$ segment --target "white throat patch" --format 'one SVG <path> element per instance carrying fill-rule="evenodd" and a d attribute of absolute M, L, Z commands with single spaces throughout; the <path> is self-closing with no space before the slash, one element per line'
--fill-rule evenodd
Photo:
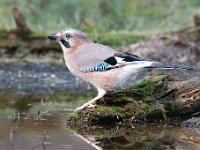
<path fill-rule="evenodd" d="M 59 41 L 59 43 L 61 46 L 63 53 L 68 50 L 67 49 L 63 44 L 61 44 L 63 43 Z"/>

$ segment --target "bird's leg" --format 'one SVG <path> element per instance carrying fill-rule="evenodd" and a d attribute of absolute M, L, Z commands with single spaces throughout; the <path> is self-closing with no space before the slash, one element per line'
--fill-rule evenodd
<path fill-rule="evenodd" d="M 94 106 L 95 101 L 101 98 L 106 94 L 106 90 L 105 90 L 101 88 L 97 88 L 98 91 L 98 95 L 94 98 L 91 100 L 87 102 L 81 106 L 75 109 L 75 112 L 77 112 L 85 108 L 86 107 L 94 107 L 95 105 Z"/>

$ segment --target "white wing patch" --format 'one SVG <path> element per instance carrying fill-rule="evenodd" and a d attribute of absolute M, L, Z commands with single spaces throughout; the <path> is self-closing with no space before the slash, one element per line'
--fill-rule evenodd
<path fill-rule="evenodd" d="M 133 67 L 133 68 L 138 69 L 152 66 L 153 62 L 149 61 L 136 61 L 131 63 Z"/>
<path fill-rule="evenodd" d="M 120 57 L 115 57 L 116 60 L 118 64 L 122 64 L 127 63 L 123 60 L 125 59 Z"/>

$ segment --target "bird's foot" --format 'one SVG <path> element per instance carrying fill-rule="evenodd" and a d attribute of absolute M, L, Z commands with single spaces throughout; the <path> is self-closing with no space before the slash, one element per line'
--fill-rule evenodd
<path fill-rule="evenodd" d="M 75 109 L 74 112 L 80 112 L 83 108 L 84 107 L 79 107 Z"/>
<path fill-rule="evenodd" d="M 97 106 L 96 104 L 90 104 L 86 106 L 84 106 L 84 105 L 75 109 L 74 112 L 79 112 L 83 110 L 85 108 L 93 108 Z"/>

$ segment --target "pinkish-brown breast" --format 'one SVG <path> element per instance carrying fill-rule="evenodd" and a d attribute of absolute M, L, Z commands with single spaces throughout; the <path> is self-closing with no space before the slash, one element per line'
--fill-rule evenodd
<path fill-rule="evenodd" d="M 98 62 L 103 61 L 114 54 L 116 51 L 106 46 L 100 44 L 90 43 L 85 43 L 87 44 L 82 45 L 76 49 L 71 53 L 65 53 L 64 55 L 65 62 L 68 68 L 74 75 L 79 77 L 81 78 L 85 81 L 90 83 L 96 87 L 100 87 L 105 89 L 110 90 L 116 85 L 117 75 L 119 74 L 119 70 L 117 69 L 110 70 L 106 71 L 98 72 L 82 72 L 80 69 L 83 67 L 93 67 Z"/>

